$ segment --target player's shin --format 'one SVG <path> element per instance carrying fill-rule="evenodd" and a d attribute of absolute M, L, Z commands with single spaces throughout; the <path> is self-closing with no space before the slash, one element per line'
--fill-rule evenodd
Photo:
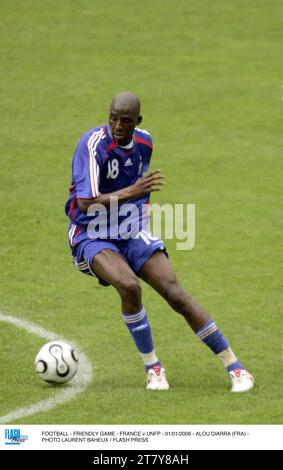
<path fill-rule="evenodd" d="M 135 343 L 143 361 L 145 368 L 148 369 L 156 365 L 161 365 L 155 353 L 151 331 L 149 322 L 144 307 L 140 311 L 134 314 L 129 314 L 123 313 L 123 319 L 135 342 Z"/>
<path fill-rule="evenodd" d="M 229 343 L 220 331 L 214 321 L 210 319 L 210 320 L 205 323 L 196 333 L 199 338 L 221 359 L 228 373 L 236 369 L 244 369 L 243 365 L 239 362 L 237 358 L 229 346 Z"/>
<path fill-rule="evenodd" d="M 237 358 L 230 348 L 228 343 L 212 319 L 208 320 L 196 333 L 199 337 L 222 361 L 228 373 L 232 383 L 231 392 L 245 392 L 253 388 L 255 382 L 253 377 L 243 366 L 237 359 Z"/>

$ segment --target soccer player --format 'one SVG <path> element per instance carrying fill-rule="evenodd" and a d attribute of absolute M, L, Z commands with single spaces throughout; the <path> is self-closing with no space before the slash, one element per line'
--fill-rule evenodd
<path fill-rule="evenodd" d="M 122 318 L 132 337 L 143 361 L 146 373 L 146 390 L 165 390 L 169 388 L 164 369 L 155 352 L 150 325 L 145 308 L 142 302 L 142 293 L 139 281 L 140 277 L 162 296 L 175 311 L 182 315 L 194 332 L 222 362 L 228 373 L 232 383 L 231 392 L 245 392 L 254 386 L 254 379 L 237 358 L 229 346 L 228 342 L 208 314 L 184 289 L 179 283 L 168 259 L 163 241 L 152 236 L 145 224 L 145 217 L 141 208 L 148 203 L 150 194 L 161 189 L 163 182 L 163 176 L 159 170 L 148 172 L 152 151 L 152 139 L 148 132 L 138 128 L 142 121 L 139 97 L 129 92 L 121 92 L 114 96 L 110 105 L 108 124 L 91 129 L 81 137 L 74 154 L 72 168 L 72 181 L 69 197 L 65 208 L 70 220 L 69 231 L 69 241 L 75 267 L 82 272 L 97 277 L 102 285 L 112 285 L 121 296 Z M 129 203 L 134 204 L 138 212 L 137 220 L 138 228 L 133 236 L 127 238 L 124 232 L 119 230 L 127 213 Z M 103 227 L 97 226 L 101 231 L 90 230 L 95 216 L 100 212 L 104 207 L 107 217 Z M 111 204 L 114 197 L 118 203 L 119 213 L 116 220 L 111 213 Z"/>

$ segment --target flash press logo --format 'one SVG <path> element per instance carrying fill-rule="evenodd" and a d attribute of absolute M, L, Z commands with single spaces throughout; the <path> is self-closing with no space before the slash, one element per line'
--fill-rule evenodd
<path fill-rule="evenodd" d="M 5 429 L 5 445 L 19 445 L 28 440 L 28 436 L 26 435 L 21 435 L 21 433 L 20 429 L 12 428 L 14 429 Z"/>

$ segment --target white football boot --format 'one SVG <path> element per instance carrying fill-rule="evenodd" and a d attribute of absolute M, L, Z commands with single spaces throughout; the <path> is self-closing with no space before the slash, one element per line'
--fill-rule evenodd
<path fill-rule="evenodd" d="M 255 382 L 253 376 L 247 371 L 243 369 L 235 369 L 229 373 L 230 378 L 232 383 L 231 392 L 244 392 L 249 390 L 253 388 Z"/>
<path fill-rule="evenodd" d="M 147 372 L 146 385 L 146 389 L 149 390 L 167 390 L 169 389 L 169 385 L 167 381 L 164 368 L 158 365 L 156 365 L 148 370 Z"/>

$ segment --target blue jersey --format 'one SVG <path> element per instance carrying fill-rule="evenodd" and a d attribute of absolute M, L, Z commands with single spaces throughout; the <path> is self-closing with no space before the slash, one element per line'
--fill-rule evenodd
<path fill-rule="evenodd" d="M 84 134 L 80 140 L 75 151 L 72 164 L 72 180 L 69 197 L 65 206 L 65 210 L 70 220 L 69 238 L 72 246 L 88 236 L 86 234 L 87 227 L 93 218 L 82 212 L 78 209 L 77 199 L 93 199 L 104 193 L 111 193 L 134 184 L 148 169 L 152 152 L 152 140 L 150 135 L 146 130 L 135 129 L 132 143 L 125 147 L 119 147 L 110 134 L 108 125 L 104 125 L 93 129 Z M 139 208 L 149 203 L 149 194 L 126 201 L 127 204 L 132 203 Z"/>

